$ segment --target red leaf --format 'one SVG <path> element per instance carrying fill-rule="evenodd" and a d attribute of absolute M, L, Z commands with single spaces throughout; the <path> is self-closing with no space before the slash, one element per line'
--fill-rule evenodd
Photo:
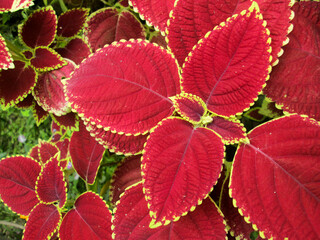
<path fill-rule="evenodd" d="M 17 108 L 26 109 L 30 107 L 32 107 L 32 106 L 34 99 L 31 93 L 29 94 L 20 102 L 16 104 L 16 106 Z"/>
<path fill-rule="evenodd" d="M 73 133 L 70 142 L 69 149 L 73 165 L 80 177 L 90 184 L 93 184 L 105 150 L 105 148 L 96 141 L 85 128 L 82 122 L 79 126 L 79 131 Z"/>
<path fill-rule="evenodd" d="M 73 38 L 64 48 L 60 48 L 54 49 L 64 58 L 66 58 L 71 60 L 77 64 L 78 65 L 87 57 L 89 56 L 91 52 L 89 47 L 82 39 L 78 38 Z"/>
<path fill-rule="evenodd" d="M 78 127 L 79 121 L 78 117 L 75 113 L 71 112 L 65 115 L 59 116 L 52 115 L 53 120 L 54 120 L 61 129 L 67 129 L 76 130 Z"/>
<path fill-rule="evenodd" d="M 107 44 L 110 44 L 115 41 L 119 41 L 122 39 L 127 40 L 132 39 L 145 38 L 145 34 L 143 26 L 136 18 L 133 14 L 127 11 L 122 11 L 120 14 L 116 9 L 110 8 L 103 8 L 91 14 L 86 23 L 87 25 L 84 31 L 84 34 L 91 48 L 94 53 L 97 49 L 101 48 Z"/>
<path fill-rule="evenodd" d="M 246 131 L 244 127 L 240 122 L 240 121 L 235 118 L 226 119 L 218 116 L 214 117 L 213 116 L 213 121 L 206 126 L 208 128 L 212 130 L 218 134 L 222 137 L 222 141 L 226 144 L 232 144 L 237 143 L 246 139 Z"/>
<path fill-rule="evenodd" d="M 4 159 L 0 160 L 0 193 L 2 201 L 9 206 L 11 210 L 19 214 L 27 216 L 35 205 L 39 202 L 36 196 L 35 191 L 35 186 L 37 178 L 41 170 L 40 166 L 37 162 L 32 159 L 27 157 L 18 156 L 16 157 L 11 157 Z"/>
<path fill-rule="evenodd" d="M 38 204 L 31 212 L 25 227 L 23 239 L 26 240 L 31 240 L 38 239 L 36 240 L 48 239 L 52 236 L 57 229 L 61 220 L 61 214 L 58 210 L 56 206 L 52 205 L 40 204 Z"/>
<path fill-rule="evenodd" d="M 12 12 L 17 11 L 23 8 L 28 8 L 28 7 L 33 5 L 33 0 L 16 0 L 18 1 L 12 0 L 2 0 L 0 3 L 0 12 L 5 12 L 10 11 Z"/>
<path fill-rule="evenodd" d="M 152 0 L 130 0 L 129 2 L 140 15 L 151 25 L 163 32 L 164 32 L 167 26 L 167 21 L 169 18 L 169 14 L 172 9 L 173 9 L 175 1 L 173 0 L 160 0 L 156 1 Z"/>
<path fill-rule="evenodd" d="M 83 239 L 98 240 L 111 240 L 111 214 L 107 206 L 103 200 L 99 196 L 94 193 L 90 192 L 86 192 L 79 197 L 74 204 L 74 208 L 65 215 L 61 224 L 59 232 L 59 236 L 61 240 L 79 240 Z"/>
<path fill-rule="evenodd" d="M 3 70 L 0 73 L 0 102 L 3 107 L 6 108 L 15 104 L 24 99 L 31 91 L 34 87 L 36 83 L 37 79 L 37 74 L 30 66 L 26 66 L 25 63 L 18 61 L 14 61 L 15 69 Z"/>
<path fill-rule="evenodd" d="M 308 232 L 308 239 L 316 239 L 320 238 L 320 222 L 319 218 L 320 214 L 320 178 L 319 174 L 320 170 L 320 142 L 319 138 L 320 132 L 320 127 L 318 122 L 297 115 L 293 115 L 270 121 L 257 127 L 248 134 L 249 142 L 240 146 L 237 151 L 233 165 L 230 187 L 230 193 L 236 204 L 246 220 L 256 225 L 266 238 L 282 239 L 286 238 L 291 239 L 304 239 Z"/>
<path fill-rule="evenodd" d="M 224 0 L 217 0 L 213 1 L 207 0 L 197 0 L 197 4 L 195 4 L 194 0 L 179 0 L 173 10 L 168 27 L 168 44 L 181 66 L 182 66 L 188 54 L 201 38 L 203 38 L 207 32 L 211 30 L 229 17 L 246 9 L 251 5 L 251 1 L 233 0 L 226 1 Z"/>
<path fill-rule="evenodd" d="M 82 8 L 79 8 L 75 9 L 71 9 L 61 14 L 58 19 L 57 35 L 59 36 L 66 37 L 72 37 L 78 34 L 82 29 L 84 25 L 86 18 L 87 17 L 89 13 L 89 9 Z"/>
<path fill-rule="evenodd" d="M 218 178 L 221 171 L 224 154 L 224 146 L 220 137 L 210 130 L 201 127 L 195 128 L 189 123 L 179 118 L 169 118 L 159 123 L 155 130 L 151 133 L 144 150 L 144 154 L 142 160 L 142 173 L 146 198 L 150 207 L 150 214 L 156 223 L 167 224 L 172 220 L 176 220 L 182 215 L 188 212 L 201 202 L 211 190 Z"/>
<path fill-rule="evenodd" d="M 67 193 L 66 183 L 64 179 L 64 174 L 61 167 L 59 166 L 59 162 L 56 157 L 48 161 L 42 170 L 37 180 L 36 187 L 36 193 L 41 203 L 50 204 L 59 201 L 59 208 L 63 207 L 66 201 L 66 191 Z"/>
<path fill-rule="evenodd" d="M 117 42 L 104 48 L 85 60 L 66 83 L 66 88 L 68 100 L 71 104 L 72 108 L 78 112 L 79 116 L 107 130 L 115 131 L 119 133 L 134 134 L 136 135 L 147 132 L 153 127 L 162 119 L 171 115 L 173 111 L 173 102 L 168 98 L 180 93 L 178 68 L 175 61 L 167 51 L 145 41 L 136 40 L 125 42 Z"/>
<path fill-rule="evenodd" d="M 38 104 L 34 99 L 33 101 L 32 110 L 34 118 L 35 118 L 37 125 L 38 127 L 43 121 L 47 120 L 46 119 L 49 115 L 49 113 L 47 112 L 40 106 Z"/>
<path fill-rule="evenodd" d="M 200 42 L 196 46 L 186 61 L 182 76 L 182 87 L 183 91 L 196 95 L 202 98 L 210 111 L 217 113 L 219 115 L 227 116 L 234 115 L 241 112 L 252 104 L 265 83 L 271 70 L 270 63 L 270 39 L 261 15 L 256 9 L 256 4 L 253 4 L 249 11 L 243 11 L 240 15 L 236 15 L 207 34 L 205 38 Z"/>
<path fill-rule="evenodd" d="M 173 98 L 174 106 L 177 112 L 186 120 L 194 124 L 198 124 L 203 120 L 203 116 L 205 115 L 207 111 L 206 106 L 202 99 L 197 96 L 190 94 L 183 93 L 179 95 L 178 95 Z"/>
<path fill-rule="evenodd" d="M 67 59 L 67 65 L 59 69 L 48 72 L 43 73 L 39 76 L 37 84 L 33 90 L 33 95 L 40 106 L 45 110 L 58 116 L 60 116 L 70 112 L 70 108 L 68 103 L 65 98 L 64 87 L 62 82 L 64 78 L 69 78 L 74 69 L 76 65 L 71 61 Z"/>
<path fill-rule="evenodd" d="M 33 12 L 23 24 L 19 30 L 19 34 L 20 38 L 28 47 L 33 48 L 40 46 L 49 46 L 53 41 L 55 37 L 57 24 L 57 18 L 55 12 L 51 6 L 47 6 L 49 7 L 39 9 Z"/>
<path fill-rule="evenodd" d="M 224 224 L 222 215 L 211 199 L 208 198 L 204 200 L 202 204 L 195 209 L 195 211 L 189 213 L 176 222 L 172 222 L 168 225 L 159 227 L 155 229 L 149 228 L 150 218 L 146 200 L 142 191 L 142 185 L 141 183 L 126 190 L 124 194 L 121 197 L 116 209 L 113 221 L 114 231 L 114 239 L 118 240 L 137 239 L 141 240 L 154 239 L 165 239 L 176 240 L 181 239 L 204 240 L 217 240 L 226 239 L 225 225 Z"/>
<path fill-rule="evenodd" d="M 110 132 L 112 131 L 107 131 L 102 128 L 99 128 L 95 125 L 85 122 L 87 129 L 90 133 L 96 140 L 97 141 L 111 152 L 114 152 L 118 154 L 131 155 L 136 154 L 142 152 L 144 145 L 147 140 L 148 134 L 135 136 L 135 135 L 126 136 L 125 134 L 120 134 Z"/>
<path fill-rule="evenodd" d="M 14 68 L 13 60 L 12 59 L 11 54 L 10 54 L 6 45 L 5 39 L 0 35 L 0 69 Z"/>
<path fill-rule="evenodd" d="M 133 156 L 125 158 L 122 161 L 117 167 L 112 177 L 110 191 L 110 198 L 111 203 L 115 205 L 118 200 L 120 199 L 120 195 L 124 192 L 126 188 L 142 180 L 141 173 L 141 155 L 135 155 L 137 156 Z"/>
<path fill-rule="evenodd" d="M 30 61 L 31 65 L 38 71 L 44 72 L 54 70 L 60 68 L 68 63 L 58 54 L 58 53 L 51 49 L 46 47 L 38 47 L 35 49 L 35 53 L 34 57 Z"/>
<path fill-rule="evenodd" d="M 37 160 L 43 165 L 45 165 L 49 160 L 55 156 L 56 156 L 59 151 L 59 150 L 53 143 L 40 141 L 38 149 L 38 156 Z"/>
<path fill-rule="evenodd" d="M 319 107 L 320 95 L 319 74 L 317 69 L 320 64 L 319 38 L 320 34 L 320 25 L 318 19 L 320 12 L 320 2 L 298 2 L 292 7 L 295 13 L 295 17 L 292 22 L 294 25 L 294 30 L 289 34 L 290 42 L 284 49 L 284 53 L 279 64 L 275 66 L 272 72 L 271 77 L 264 92 L 271 99 L 281 106 L 283 110 L 292 113 L 305 114 L 320 121 L 320 105 Z"/>

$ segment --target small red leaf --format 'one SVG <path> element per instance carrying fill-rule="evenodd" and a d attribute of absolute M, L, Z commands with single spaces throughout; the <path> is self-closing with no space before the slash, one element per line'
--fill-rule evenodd
<path fill-rule="evenodd" d="M 38 239 L 36 240 L 50 239 L 50 238 L 54 233 L 57 229 L 61 220 L 61 214 L 58 210 L 56 206 L 52 205 L 40 204 L 38 204 L 31 212 L 25 227 L 24 233 L 23 240 L 33 240 Z"/>
<path fill-rule="evenodd" d="M 92 56 L 86 59 L 67 81 L 66 85 L 67 97 L 73 109 L 77 111 L 82 118 L 108 130 L 115 131 L 119 133 L 136 134 L 146 133 L 162 119 L 171 115 L 173 111 L 173 102 L 168 98 L 180 93 L 178 66 L 170 54 L 164 49 L 144 41 L 138 40 L 124 42 L 117 42 L 104 48 L 97 52 Z"/>
<path fill-rule="evenodd" d="M 235 156 L 231 175 L 230 194 L 239 210 L 246 220 L 256 225 L 266 238 L 283 239 L 304 239 L 308 233 L 308 239 L 320 239 L 320 233 L 320 156 L 320 127 L 319 123 L 306 117 L 301 117 L 297 115 L 293 115 L 273 120 L 257 127 L 248 134 L 249 142 L 240 145 Z"/>
<path fill-rule="evenodd" d="M 49 71 L 57 69 L 67 64 L 67 63 L 58 53 L 51 49 L 46 47 L 38 47 L 35 49 L 35 53 L 34 57 L 30 61 L 31 65 L 38 71 L 44 72 L 45 71 Z"/>
<path fill-rule="evenodd" d="M 240 121 L 234 118 L 227 119 L 217 116 L 213 117 L 213 121 L 207 125 L 207 128 L 211 129 L 222 137 L 222 141 L 226 144 L 233 144 L 243 140 L 246 139 L 246 131 L 244 127 L 240 122 Z"/>
<path fill-rule="evenodd" d="M 196 95 L 202 98 L 206 104 L 209 110 L 223 116 L 230 116 L 241 112 L 252 104 L 264 85 L 270 71 L 271 71 L 270 62 L 270 39 L 261 14 L 257 12 L 255 3 L 249 10 L 241 12 L 241 14 L 236 15 L 207 34 L 203 41 L 199 42 L 186 61 L 182 76 L 182 87 L 183 91 Z"/>
<path fill-rule="evenodd" d="M 169 18 L 169 14 L 171 10 L 172 10 L 174 6 L 175 0 L 156 0 L 158 1 L 150 0 L 130 0 L 129 2 L 144 19 L 150 24 L 161 31 L 164 32 L 167 26 L 167 21 Z"/>
<path fill-rule="evenodd" d="M 97 141 L 111 152 L 114 152 L 118 154 L 131 155 L 136 154 L 142 152 L 144 145 L 147 140 L 148 134 L 144 135 L 137 135 L 139 136 L 132 135 L 128 136 L 124 134 L 120 134 L 110 132 L 112 131 L 107 131 L 102 128 L 99 128 L 95 125 L 85 122 L 87 129 L 90 132 L 91 136 L 92 134 L 96 140 Z"/>
<path fill-rule="evenodd" d="M 51 6 L 47 6 L 49 7 L 39 9 L 33 12 L 23 24 L 20 29 L 19 34 L 20 38 L 28 47 L 33 48 L 40 46 L 49 46 L 53 41 L 55 37 L 57 24 L 57 18 L 55 12 Z"/>
<path fill-rule="evenodd" d="M 32 107 L 32 106 L 34 99 L 31 93 L 26 96 L 28 97 L 26 97 L 20 102 L 16 104 L 16 106 L 17 108 L 26 109 L 30 107 Z"/>
<path fill-rule="evenodd" d="M 129 157 L 123 159 L 121 163 L 119 163 L 112 177 L 110 191 L 110 198 L 111 203 L 115 205 L 118 200 L 120 199 L 120 195 L 124 192 L 126 188 L 142 180 L 141 173 L 141 155 L 138 155 Z"/>
<path fill-rule="evenodd" d="M 43 73 L 39 75 L 37 84 L 33 90 L 33 95 L 39 105 L 45 110 L 58 116 L 60 116 L 70 112 L 70 108 L 68 103 L 65 98 L 64 87 L 62 80 L 66 78 L 69 78 L 74 69 L 76 65 L 71 61 L 67 59 L 67 65 L 59 69 L 48 72 Z"/>
<path fill-rule="evenodd" d="M 79 120 L 77 115 L 75 113 L 71 112 L 65 115 L 59 116 L 52 115 L 53 120 L 55 121 L 60 128 L 66 130 L 64 129 L 69 129 L 74 130 L 78 129 Z"/>
<path fill-rule="evenodd" d="M 0 69 L 14 68 L 14 66 L 12 58 L 10 53 L 9 52 L 7 46 L 6 48 L 6 43 L 4 38 L 0 35 Z"/>
<path fill-rule="evenodd" d="M 18 61 L 14 61 L 15 69 L 3 70 L 0 73 L 0 104 L 5 108 L 13 105 L 24 99 L 31 91 L 34 87 L 36 83 L 37 79 L 37 75 L 33 68 L 25 65 L 25 63 Z"/>
<path fill-rule="evenodd" d="M 59 150 L 53 143 L 40 141 L 39 145 L 38 146 L 38 156 L 37 160 L 43 165 L 45 165 L 47 162 L 48 161 L 59 153 Z"/>
<path fill-rule="evenodd" d="M 64 58 L 66 58 L 71 60 L 78 65 L 87 57 L 89 56 L 91 52 L 89 47 L 82 39 L 78 38 L 73 38 L 64 48 L 60 48 L 54 49 Z"/>
<path fill-rule="evenodd" d="M 202 99 L 197 96 L 190 94 L 183 93 L 179 95 L 178 95 L 173 98 L 174 106 L 177 112 L 186 120 L 194 124 L 197 124 L 201 122 L 203 118 L 207 111 L 206 106 Z"/>
<path fill-rule="evenodd" d="M 39 202 L 36 196 L 35 191 L 35 187 L 37 178 L 41 170 L 40 166 L 37 162 L 32 159 L 27 157 L 18 156 L 4 159 L 0 160 L 0 193 L 2 201 L 9 206 L 11 210 L 19 214 L 27 216 L 35 205 Z"/>
<path fill-rule="evenodd" d="M 89 9 L 81 8 L 77 8 L 75 9 L 71 9 L 65 12 L 59 16 L 58 21 L 57 34 L 58 36 L 67 37 L 72 37 L 78 34 L 82 29 L 84 25 L 86 18 L 87 17 L 89 13 Z"/>
<path fill-rule="evenodd" d="M 66 187 L 66 183 L 64 179 L 64 174 L 61 167 L 59 166 L 59 162 L 57 158 L 53 158 L 49 161 L 48 161 L 42 170 L 37 180 L 36 187 L 36 193 L 39 199 L 43 203 L 48 204 L 53 203 L 59 201 L 59 208 L 63 207 L 66 201 L 66 194 L 67 190 Z"/>
<path fill-rule="evenodd" d="M 40 106 L 38 104 L 35 100 L 33 100 L 32 109 L 33 115 L 35 119 L 38 126 L 44 121 L 46 120 L 46 119 L 49 115 L 49 113 L 47 112 Z"/>
<path fill-rule="evenodd" d="M 94 53 L 97 49 L 101 48 L 107 44 L 110 44 L 115 41 L 119 41 L 122 39 L 127 40 L 132 39 L 145 38 L 145 34 L 143 26 L 136 18 L 133 14 L 127 11 L 122 11 L 120 14 L 116 9 L 110 8 L 103 8 L 91 14 L 86 23 L 86 27 L 84 31 L 84 34 L 91 48 Z"/>
<path fill-rule="evenodd" d="M 69 149 L 73 165 L 75 169 L 82 179 L 83 179 L 90 184 L 93 184 L 105 150 L 105 148 L 96 141 L 85 128 L 82 122 L 79 126 L 79 131 L 73 133 L 70 142 Z"/>
<path fill-rule="evenodd" d="M 59 232 L 59 236 L 61 240 L 77 240 L 81 239 L 100 240 L 112 240 L 111 233 L 111 214 L 107 206 L 100 196 L 94 193 L 90 192 L 86 192 L 79 197 L 74 204 L 74 208 L 65 215 L 61 224 Z"/>
<path fill-rule="evenodd" d="M 285 111 L 292 113 L 304 114 L 319 121 L 320 119 L 320 96 L 319 94 L 320 90 L 318 66 L 320 65 L 320 54 L 319 47 L 320 25 L 318 19 L 320 12 L 320 2 L 303 1 L 301 2 L 296 2 L 292 9 L 294 10 L 295 16 L 292 22 L 294 26 L 293 30 L 289 35 L 290 41 L 288 45 L 284 47 L 284 53 L 279 64 L 275 66 L 273 70 L 264 92 L 267 96 L 278 104 Z"/>
<path fill-rule="evenodd" d="M 195 128 L 189 123 L 179 118 L 169 118 L 159 123 L 155 130 L 151 133 L 144 150 L 144 154 L 142 160 L 142 173 L 146 198 L 150 207 L 150 214 L 156 223 L 161 223 L 168 224 L 171 220 L 176 220 L 182 215 L 188 212 L 201 202 L 211 190 L 218 178 L 221 171 L 224 154 L 224 146 L 220 137 L 210 130 L 201 127 Z"/>
<path fill-rule="evenodd" d="M 114 239 L 118 240 L 137 239 L 141 240 L 154 239 L 165 239 L 176 240 L 181 239 L 204 240 L 219 240 L 226 239 L 225 225 L 224 224 L 222 215 L 216 206 L 210 198 L 205 199 L 202 204 L 195 209 L 195 211 L 189 213 L 176 222 L 172 222 L 166 226 L 161 226 L 155 229 L 149 228 L 150 218 L 146 200 L 142 190 L 142 184 L 140 183 L 126 190 L 124 194 L 121 197 L 116 209 L 113 221 L 114 233 Z"/>

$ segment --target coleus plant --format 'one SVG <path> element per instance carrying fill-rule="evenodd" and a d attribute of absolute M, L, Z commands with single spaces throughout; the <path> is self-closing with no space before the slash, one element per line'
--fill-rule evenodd
<path fill-rule="evenodd" d="M 132 1 L 131 3 L 147 21 L 166 33 L 170 52 L 145 40 L 118 41 L 99 50 L 82 62 L 69 79 L 65 81 L 65 92 L 73 110 L 79 114 L 83 121 L 70 140 L 69 151 L 74 166 L 80 177 L 90 184 L 94 181 L 104 150 L 90 135 L 110 150 L 120 154 L 135 155 L 124 159 L 113 177 L 111 191 L 112 201 L 115 205 L 111 229 L 110 213 L 106 205 L 94 193 L 88 192 L 80 196 L 70 211 L 63 218 L 66 186 L 63 171 L 66 161 L 58 155 L 67 151 L 57 149 L 54 143 L 40 143 L 26 158 L 34 172 L 32 181 L 12 179 L 4 170 L 0 176 L 0 191 L 3 201 L 17 213 L 16 204 L 20 204 L 15 194 L 18 187 L 26 185 L 35 200 L 27 207 L 21 207 L 29 217 L 25 232 L 25 239 L 46 238 L 58 232 L 61 239 L 95 239 L 110 239 L 112 234 L 113 239 L 225 239 L 225 223 L 232 234 L 242 239 L 248 239 L 252 230 L 259 230 L 261 237 L 280 239 L 303 239 L 307 236 L 313 239 L 319 238 L 319 149 L 319 123 L 305 116 L 289 115 L 264 123 L 247 133 L 240 120 L 242 112 L 247 110 L 254 102 L 269 78 L 271 66 L 281 66 L 282 45 L 288 43 L 287 35 L 292 29 L 290 21 L 295 13 L 293 37 L 300 39 L 296 31 L 301 31 L 302 24 L 318 37 L 317 15 L 320 4 L 313 2 L 294 3 L 290 1 L 224 2 L 178 0 L 175 4 L 164 1 Z M 237 144 L 238 148 L 232 166 L 224 160 L 225 144 Z M 15 168 L 21 157 L 12 157 L 0 161 L 1 169 Z M 218 195 L 219 207 L 207 196 L 217 182 L 211 196 Z M 148 10 L 156 8 L 167 14 L 162 15 Z M 306 47 L 313 46 L 308 33 Z M 33 230 L 42 226 L 47 230 L 42 232 Z M 13 183 L 11 190 L 7 190 L 8 182 Z M 157 23 L 154 19 L 168 16 Z M 100 206 L 98 211 L 90 203 Z M 95 213 L 97 217 L 89 217 L 89 213 Z M 88 220 L 84 225 L 80 218 Z M 223 165 L 226 170 L 221 173 Z"/>

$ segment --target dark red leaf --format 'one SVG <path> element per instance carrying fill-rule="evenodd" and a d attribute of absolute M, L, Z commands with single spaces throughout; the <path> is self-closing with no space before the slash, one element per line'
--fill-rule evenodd
<path fill-rule="evenodd" d="M 208 128 L 212 130 L 222 137 L 222 141 L 226 144 L 232 144 L 237 143 L 246 139 L 246 130 L 239 120 L 235 118 L 226 119 L 222 117 L 216 116 L 217 117 L 213 117 L 213 121 L 206 126 Z"/>
<path fill-rule="evenodd" d="M 52 205 L 40 204 L 38 204 L 31 212 L 25 227 L 23 239 L 26 240 L 35 240 L 35 239 L 39 240 L 50 239 L 50 238 L 54 233 L 57 229 L 61 220 L 61 214 L 58 210 L 56 206 Z"/>
<path fill-rule="evenodd" d="M 130 3 L 139 14 L 151 25 L 163 32 L 164 32 L 167 26 L 167 21 L 169 18 L 169 14 L 171 10 L 172 10 L 174 6 L 175 0 L 156 0 L 158 1 L 152 0 L 130 0 Z"/>
<path fill-rule="evenodd" d="M 166 49 L 167 47 L 167 43 L 165 38 L 166 37 L 160 34 L 162 33 L 158 32 L 155 36 L 155 33 L 152 34 L 154 34 L 151 39 L 150 42 L 153 43 L 154 43 Z"/>
<path fill-rule="evenodd" d="M 60 15 L 58 19 L 57 34 L 58 36 L 67 37 L 72 37 L 78 34 L 82 29 L 84 25 L 86 18 L 87 17 L 89 13 L 89 9 L 81 8 L 77 8 L 75 9 L 71 9 L 67 11 Z"/>
<path fill-rule="evenodd" d="M 37 79 L 37 75 L 33 68 L 25 65 L 25 63 L 18 61 L 14 61 L 15 69 L 3 70 L 0 73 L 0 104 L 5 108 L 13 105 L 24 99 L 31 91 L 34 87 L 36 83 Z"/>
<path fill-rule="evenodd" d="M 320 6 L 320 2 L 302 2 L 297 2 L 292 8 L 295 13 L 295 17 L 292 22 L 294 26 L 293 31 L 289 35 L 290 43 L 282 49 L 285 49 L 279 65 L 275 66 L 273 70 L 264 92 L 267 96 L 277 103 L 285 111 L 292 113 L 305 114 L 320 121 L 320 94 L 319 96 L 320 89 L 318 67 L 320 64 L 320 53 L 319 48 L 320 26 L 319 22 Z"/>
<path fill-rule="evenodd" d="M 87 57 L 89 56 L 91 52 L 89 47 L 82 39 L 78 38 L 73 38 L 64 48 L 60 48 L 54 49 L 64 58 L 66 58 L 71 60 L 77 64 L 78 65 Z"/>
<path fill-rule="evenodd" d="M 32 107 L 32 106 L 34 99 L 31 93 L 26 96 L 28 97 L 26 97 L 20 102 L 16 104 L 16 106 L 17 108 L 26 109 L 30 107 Z"/>
<path fill-rule="evenodd" d="M 7 46 L 6 48 L 6 43 L 4 38 L 0 35 L 0 69 L 3 69 L 14 68 L 13 60 L 10 53 L 9 52 Z M 1 8 L 1 3 L 0 6 Z"/>
<path fill-rule="evenodd" d="M 11 157 L 4 159 L 0 160 L 0 192 L 1 198 L 4 203 L 9 206 L 11 210 L 19 214 L 27 216 L 35 205 L 39 202 L 36 196 L 35 191 L 35 187 L 37 178 L 41 170 L 41 166 L 37 162 L 32 159 L 27 157 L 18 156 L 16 157 Z"/>
<path fill-rule="evenodd" d="M 90 184 L 93 184 L 105 150 L 105 148 L 97 142 L 94 138 L 90 136 L 90 133 L 86 129 L 83 123 L 80 123 L 79 127 L 79 131 L 73 133 L 70 141 L 69 150 L 73 165 L 80 177 Z"/>
<path fill-rule="evenodd" d="M 84 34 L 91 48 L 94 53 L 97 49 L 101 48 L 107 44 L 111 44 L 112 42 L 121 40 L 122 39 L 128 40 L 131 39 L 145 38 L 145 34 L 143 26 L 136 18 L 133 14 L 127 11 L 122 11 L 120 14 L 116 9 L 110 8 L 103 8 L 91 14 L 87 21 L 85 29 Z"/>
<path fill-rule="evenodd" d="M 138 155 L 129 157 L 123 159 L 121 163 L 119 163 L 112 177 L 110 191 L 110 199 L 111 203 L 115 205 L 118 200 L 120 199 L 120 195 L 124 192 L 126 188 L 142 180 L 141 173 L 141 155 Z"/>
<path fill-rule="evenodd" d="M 114 233 L 114 239 L 118 240 L 137 239 L 141 240 L 154 239 L 165 239 L 176 240 L 181 239 L 204 240 L 219 240 L 226 239 L 225 225 L 224 224 L 222 215 L 216 206 L 210 198 L 205 199 L 202 204 L 195 209 L 195 211 L 189 213 L 176 222 L 172 222 L 166 226 L 161 226 L 155 229 L 149 228 L 149 224 L 151 219 L 145 198 L 142 189 L 142 184 L 140 183 L 126 190 L 124 194 L 121 197 L 116 209 L 113 221 Z"/>
<path fill-rule="evenodd" d="M 204 120 L 203 118 L 207 111 L 206 105 L 205 104 L 202 100 L 202 99 L 197 96 L 190 94 L 183 93 L 179 95 L 178 95 L 173 98 L 174 106 L 177 112 L 186 120 L 194 124 L 198 124 Z"/>
<path fill-rule="evenodd" d="M 145 144 L 147 140 L 148 134 L 142 135 L 136 135 L 138 136 L 132 135 L 128 136 L 124 134 L 120 134 L 110 132 L 112 131 L 107 131 L 102 128 L 100 128 L 95 125 L 88 123 L 90 122 L 85 122 L 87 129 L 90 133 L 92 135 L 93 135 L 96 140 L 97 141 L 111 152 L 114 152 L 118 154 L 131 155 L 136 154 L 142 152 L 144 145 Z"/>
<path fill-rule="evenodd" d="M 309 239 L 320 239 L 320 233 L 320 156 L 320 127 L 319 123 L 306 117 L 301 117 L 297 115 L 293 115 L 273 120 L 257 127 L 248 134 L 249 141 L 245 144 L 241 144 L 237 151 L 233 165 L 231 177 L 230 190 L 231 197 L 235 199 L 234 202 L 245 219 L 256 225 L 266 238 L 283 239 L 304 239 L 307 233 Z"/>
<path fill-rule="evenodd" d="M 74 204 L 74 208 L 65 215 L 61 224 L 59 232 L 59 236 L 61 240 L 78 240 L 82 239 L 91 240 L 112 240 L 111 233 L 112 235 L 111 226 L 111 214 L 106 204 L 100 197 L 100 196 L 92 192 L 86 192 L 79 197 Z"/>
<path fill-rule="evenodd" d="M 46 119 L 49 115 L 49 113 L 47 112 L 40 106 L 38 104 L 34 99 L 33 101 L 32 109 L 33 115 L 34 117 L 38 126 L 44 121 L 46 120 Z"/>
<path fill-rule="evenodd" d="M 261 122 L 264 120 L 265 120 L 265 116 L 261 114 L 260 113 L 261 108 L 259 107 L 255 107 L 253 108 L 252 108 L 247 111 L 243 114 L 243 116 L 249 119 L 254 121 Z"/>
<path fill-rule="evenodd" d="M 67 190 L 66 187 L 66 183 L 64 179 L 64 174 L 61 167 L 60 167 L 58 159 L 55 157 L 48 161 L 45 165 L 40 174 L 37 180 L 36 187 L 36 193 L 39 199 L 42 203 L 49 204 L 59 202 L 58 206 L 61 208 L 63 207 L 66 201 L 66 194 Z"/>
<path fill-rule="evenodd" d="M 210 130 L 201 127 L 195 128 L 189 123 L 184 120 L 177 118 L 169 118 L 159 123 L 155 130 L 151 133 L 144 150 L 142 161 L 142 174 L 145 193 L 147 201 L 150 206 L 150 211 L 155 224 L 168 224 L 170 221 L 179 219 L 179 217 L 185 214 L 201 202 L 212 189 L 216 182 L 221 171 L 224 154 L 224 146 L 220 137 Z"/>
<path fill-rule="evenodd" d="M 38 156 L 39 162 L 43 165 L 45 165 L 47 162 L 48 161 L 55 156 L 56 156 L 59 151 L 59 150 L 53 143 L 40 141 L 38 149 Z"/>
<path fill-rule="evenodd" d="M 20 38 L 28 47 L 33 48 L 40 46 L 49 46 L 53 41 L 55 37 L 57 24 L 57 18 L 55 12 L 51 6 L 39 9 L 33 12 L 23 24 L 20 29 L 19 34 Z"/>
<path fill-rule="evenodd" d="M 67 60 L 67 65 L 59 69 L 48 72 L 43 73 L 38 77 L 38 81 L 33 91 L 33 95 L 39 105 L 45 110 L 58 116 L 64 115 L 69 112 L 70 112 L 70 108 L 68 103 L 65 98 L 64 87 L 62 82 L 64 78 L 69 78 L 71 74 L 74 70 L 76 66 L 71 60 Z"/>
<path fill-rule="evenodd" d="M 270 118 L 276 118 L 284 115 L 283 111 L 276 106 L 275 102 L 270 101 L 268 98 L 265 98 L 263 102 L 260 110 L 259 113 L 266 116 Z"/>
<path fill-rule="evenodd" d="M 68 63 L 58 54 L 58 53 L 51 49 L 46 47 L 38 47 L 35 49 L 35 53 L 34 57 L 30 61 L 31 65 L 38 71 L 44 72 L 54 70 L 60 68 Z"/>
<path fill-rule="evenodd" d="M 269 33 L 265 27 L 265 23 L 262 19 L 262 15 L 258 12 L 256 2 L 248 11 L 244 11 L 218 26 L 213 31 L 208 33 L 204 39 L 198 43 L 188 57 L 182 72 L 182 90 L 201 97 L 206 104 L 209 110 L 223 116 L 230 116 L 241 112 L 252 104 L 268 78 L 271 70 L 270 61 L 270 51 L 271 53 Z"/>
<path fill-rule="evenodd" d="M 60 128 L 66 130 L 64 129 L 69 129 L 74 130 L 78 129 L 79 121 L 77 114 L 71 112 L 65 115 L 59 116 L 52 115 L 53 120 L 55 121 Z"/>
<path fill-rule="evenodd" d="M 173 102 L 168 98 L 180 93 L 178 67 L 175 61 L 169 53 L 164 49 L 144 41 L 138 40 L 124 42 L 117 42 L 104 48 L 85 60 L 66 83 L 67 96 L 72 108 L 78 112 L 79 116 L 107 130 L 115 131 L 119 133 L 132 134 L 136 135 L 148 132 L 152 128 L 162 119 L 171 115 L 173 111 Z"/>

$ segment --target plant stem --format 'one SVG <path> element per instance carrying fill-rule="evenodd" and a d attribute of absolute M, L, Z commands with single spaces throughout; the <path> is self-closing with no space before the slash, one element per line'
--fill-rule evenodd
<path fill-rule="evenodd" d="M 110 184 L 110 180 L 106 182 L 101 189 L 100 194 L 101 197 L 103 197 L 103 196 L 107 191 L 109 188 Z"/>
<path fill-rule="evenodd" d="M 65 12 L 68 10 L 68 9 L 64 3 L 63 0 L 59 0 L 59 3 L 62 11 Z"/>
<path fill-rule="evenodd" d="M 21 229 L 23 230 L 24 228 L 24 226 L 18 224 L 5 221 L 1 221 L 0 219 L 0 225 L 5 225 Z"/>

